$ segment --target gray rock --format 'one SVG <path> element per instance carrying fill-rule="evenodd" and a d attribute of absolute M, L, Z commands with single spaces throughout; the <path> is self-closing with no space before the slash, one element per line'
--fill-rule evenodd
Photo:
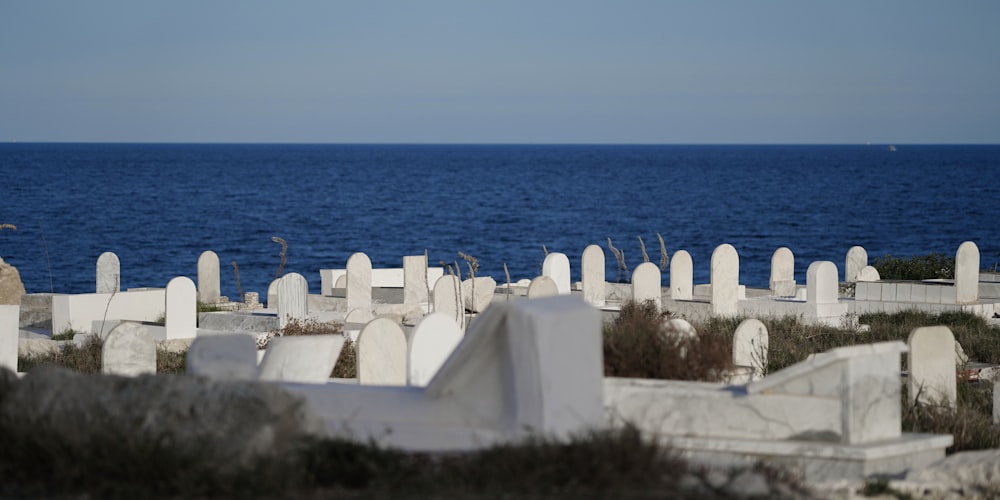
<path fill-rule="evenodd" d="M 107 375 L 85 375 L 55 366 L 39 366 L 17 381 L 7 369 L 0 375 L 0 420 L 7 431 L 37 436 L 42 442 L 59 442 L 60 451 L 87 457 L 95 447 L 121 446 L 157 448 L 166 442 L 180 450 L 196 453 L 217 464 L 219 472 L 228 472 L 233 467 L 248 465 L 253 459 L 286 452 L 302 443 L 304 437 L 322 432 L 322 422 L 309 411 L 304 400 L 287 392 L 278 385 L 243 381 L 220 381 L 180 375 L 145 375 L 134 377 Z"/>

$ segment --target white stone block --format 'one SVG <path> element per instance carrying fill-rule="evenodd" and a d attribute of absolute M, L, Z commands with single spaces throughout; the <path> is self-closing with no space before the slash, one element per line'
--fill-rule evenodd
<path fill-rule="evenodd" d="M 301 274 L 295 273 L 287 273 L 278 280 L 278 294 L 277 311 L 279 322 L 279 327 L 285 327 L 290 321 L 304 321 L 308 316 L 308 284 L 305 278 Z"/>
<path fill-rule="evenodd" d="M 494 296 L 496 288 L 496 281 L 491 277 L 479 277 L 472 279 L 468 279 L 462 282 L 461 287 L 461 291 L 465 310 L 475 313 L 479 313 L 485 310 L 491 302 Z"/>
<path fill-rule="evenodd" d="M 911 404 L 918 400 L 925 403 L 935 404 L 939 403 L 954 407 L 957 401 L 956 358 L 955 340 L 951 330 L 944 326 L 933 326 L 914 329 L 908 337 L 909 352 L 908 357 L 909 376 L 907 380 L 908 386 L 908 397 Z"/>
<path fill-rule="evenodd" d="M 861 281 L 876 282 L 881 280 L 880 275 L 876 268 L 871 266 L 863 267 L 856 277 L 857 281 Z"/>
<path fill-rule="evenodd" d="M 911 294 L 910 301 L 917 303 L 923 303 L 927 302 L 927 291 L 928 285 L 919 284 L 911 284 Z"/>
<path fill-rule="evenodd" d="M 750 367 L 749 382 L 762 378 L 767 373 L 768 333 L 766 327 L 762 322 L 756 319 L 747 319 L 740 323 L 734 334 L 733 345 L 733 364 L 737 367 Z"/>
<path fill-rule="evenodd" d="M 941 288 L 941 304 L 957 304 L 957 287 L 953 286 L 945 286 Z"/>
<path fill-rule="evenodd" d="M 931 285 L 926 287 L 926 302 L 932 304 L 941 304 L 943 286 L 937 285 Z"/>
<path fill-rule="evenodd" d="M 794 288 L 794 256 L 791 250 L 786 247 L 780 247 L 773 253 L 771 259 L 770 288 L 772 295 L 783 296 L 794 295 L 788 292 Z M 789 289 L 789 281 L 791 284 Z"/>
<path fill-rule="evenodd" d="M 896 300 L 899 302 L 911 302 L 913 284 L 907 283 L 900 283 L 896 285 Z"/>
<path fill-rule="evenodd" d="M 460 325 L 464 326 L 464 309 L 461 298 L 461 284 L 457 276 L 451 275 L 445 275 L 438 279 L 434 287 L 433 299 L 434 311 L 445 314 L 454 319 Z"/>
<path fill-rule="evenodd" d="M 58 334 L 70 330 L 78 332 L 90 332 L 94 321 L 106 319 L 111 319 L 152 322 L 165 315 L 165 289 L 147 289 L 147 290 L 112 293 L 88 294 L 57 294 L 52 296 L 52 332 Z"/>
<path fill-rule="evenodd" d="M 197 337 L 192 343 L 186 355 L 186 370 L 188 374 L 220 380 L 252 380 L 257 377 L 258 363 L 258 351 L 255 338 L 245 334 L 226 334 L 222 335 L 205 335 Z"/>
<path fill-rule="evenodd" d="M 818 261 L 810 264 L 807 273 L 807 302 L 811 304 L 826 304 L 837 303 L 839 299 L 838 282 L 838 274 L 836 266 L 833 262 L 827 261 Z"/>
<path fill-rule="evenodd" d="M 406 304 L 418 304 L 428 302 L 427 263 L 427 258 L 423 255 L 416 256 L 403 256 L 403 270 L 404 276 L 403 280 L 404 298 L 403 302 Z"/>
<path fill-rule="evenodd" d="M 309 384 L 322 384 L 328 381 L 344 343 L 344 337 L 340 335 L 308 335 L 304 336 L 284 336 L 271 338 L 267 350 L 260 364 L 258 375 L 260 380 L 304 383 Z"/>
<path fill-rule="evenodd" d="M 894 283 L 882 283 L 882 301 L 891 302 L 897 301 L 897 285 Z"/>
<path fill-rule="evenodd" d="M 127 376 L 137 376 L 143 374 L 156 374 L 156 344 L 149 332 L 142 324 L 133 322 L 123 322 L 117 326 L 109 333 L 104 341 L 102 353 L 102 373 Z"/>

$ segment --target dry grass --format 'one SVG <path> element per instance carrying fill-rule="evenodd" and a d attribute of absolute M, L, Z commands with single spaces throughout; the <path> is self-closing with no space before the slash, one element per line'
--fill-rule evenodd
<path fill-rule="evenodd" d="M 331 374 L 332 378 L 357 378 L 357 355 L 355 343 L 349 338 L 345 337 L 344 344 Z"/>
<path fill-rule="evenodd" d="M 695 337 L 683 338 L 671 334 L 664 324 L 669 315 L 657 311 L 653 302 L 637 303 L 630 301 L 624 303 L 617 318 L 603 327 L 604 372 L 606 376 L 682 380 L 720 381 L 732 365 L 731 340 L 725 336 L 706 332 Z"/>
<path fill-rule="evenodd" d="M 993 383 L 975 382 L 960 380 L 958 386 L 957 407 L 953 409 L 947 406 L 934 404 L 924 404 L 912 405 L 908 404 L 904 384 L 902 426 L 904 432 L 913 432 L 947 434 L 953 434 L 955 444 L 946 451 L 950 454 L 954 452 L 996 448 L 1000 448 L 1000 427 L 994 425 L 992 419 L 992 399 Z"/>

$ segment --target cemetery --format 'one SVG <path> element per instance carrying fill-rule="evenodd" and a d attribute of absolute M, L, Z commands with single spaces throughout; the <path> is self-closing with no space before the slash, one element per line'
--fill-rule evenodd
<path fill-rule="evenodd" d="M 98 345 L 103 404 L 140 408 L 146 419 L 170 420 L 170 415 L 189 414 L 205 428 L 177 431 L 178 423 L 160 422 L 183 440 L 212 440 L 231 464 L 248 464 L 267 451 L 319 439 L 368 444 L 397 453 L 449 456 L 542 438 L 563 444 L 596 431 L 668 450 L 686 463 L 710 466 L 687 474 L 693 492 L 740 496 L 737 478 L 762 484 L 756 495 L 798 498 L 842 484 L 851 489 L 880 477 L 901 491 L 967 491 L 934 471 L 968 446 L 966 438 L 948 433 L 912 431 L 915 407 L 933 408 L 926 415 L 958 411 L 969 384 L 989 388 L 993 425 L 1000 425 L 1000 359 L 969 359 L 957 338 L 975 355 L 998 341 L 936 324 L 914 325 L 904 337 L 879 339 L 880 324 L 859 324 L 859 318 L 903 313 L 936 318 L 962 314 L 988 329 L 1000 324 L 1000 278 L 982 271 L 976 244 L 964 241 L 956 251 L 954 279 L 882 280 L 862 247 L 849 248 L 842 271 L 830 260 L 808 263 L 805 283 L 796 283 L 794 254 L 784 246 L 773 253 L 767 290 L 741 285 L 738 249 L 723 243 L 711 254 L 709 283 L 694 283 L 694 261 L 681 249 L 659 264 L 647 261 L 635 267 L 626 284 L 607 281 L 605 250 L 592 244 L 579 253 L 577 283 L 568 254 L 548 252 L 537 276 L 506 283 L 428 265 L 426 256 L 403 256 L 401 268 L 373 269 L 368 255 L 355 252 L 340 269 L 319 269 L 320 294 L 309 294 L 308 277 L 288 272 L 270 284 L 264 304 L 253 293 L 232 301 L 220 294 L 219 256 L 210 250 L 198 256 L 197 281 L 178 275 L 160 288 L 120 289 L 121 263 L 111 251 L 98 256 L 93 294 L 23 294 L 16 303 L 0 304 L 0 426 L 75 419 L 55 397 L 62 397 L 81 408 L 93 408 L 96 388 L 40 398 L 48 382 L 70 387 L 86 385 L 86 377 L 30 363 L 31 358 Z M 679 342 L 678 359 L 700 359 L 698 338 L 722 334 L 724 358 L 708 380 L 650 378 L 609 370 L 608 329 L 622 326 L 638 303 L 652 319 L 648 342 Z M 191 413 L 205 396 L 250 406 L 254 420 L 235 425 L 216 404 Z M 157 375 L 159 355 L 183 356 L 186 375 Z M 766 481 L 753 472 L 756 463 L 785 472 L 794 482 Z M 157 378 L 179 399 L 153 405 L 140 397 L 162 398 Z M 777 326 L 789 323 L 810 333 L 791 340 Z M 86 433 L 75 423 L 55 432 L 64 439 Z M 322 327 L 309 335 L 280 334 L 305 325 Z M 1000 489 L 1000 484 L 981 477 L 975 487 Z M 796 359 L 787 346 L 813 346 Z M 729 471 L 716 485 L 706 470 Z M 153 431 L 124 422 L 121 426 L 141 434 Z M 132 399 L 114 403 L 116 390 Z M 346 375 L 341 364 L 349 357 L 352 365 Z"/>

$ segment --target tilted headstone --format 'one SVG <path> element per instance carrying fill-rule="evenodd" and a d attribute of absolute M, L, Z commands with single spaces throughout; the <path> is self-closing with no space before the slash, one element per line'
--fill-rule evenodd
<path fill-rule="evenodd" d="M 584 301 L 593 306 L 597 307 L 604 306 L 606 302 L 606 264 L 604 251 L 600 246 L 592 244 L 586 247 L 581 258 L 581 277 L 583 297 Z"/>
<path fill-rule="evenodd" d="M 403 289 L 404 304 L 419 304 L 428 302 L 427 273 L 427 261 L 424 255 L 417 256 L 404 256 L 403 261 L 404 283 Z"/>
<path fill-rule="evenodd" d="M 670 286 L 671 298 L 674 300 L 691 300 L 693 297 L 693 263 L 690 254 L 684 250 L 679 250 L 674 255 L 670 263 Z"/>
<path fill-rule="evenodd" d="M 357 361 L 358 383 L 362 385 L 406 385 L 408 375 L 407 356 L 408 352 L 406 337 L 401 327 L 389 318 L 376 318 L 367 324 L 360 332 L 357 343 Z"/>
<path fill-rule="evenodd" d="M 751 318 L 741 322 L 734 333 L 733 346 L 733 364 L 737 367 L 750 367 L 749 381 L 757 380 L 764 377 L 767 371 L 767 360 L 769 344 L 769 337 L 766 327 L 760 320 Z"/>
<path fill-rule="evenodd" d="M 729 244 L 721 244 L 712 253 L 710 273 L 712 314 L 719 316 L 729 317 L 736 316 L 738 312 L 739 290 L 739 257 L 735 248 Z"/>
<path fill-rule="evenodd" d="M 909 375 L 907 379 L 908 398 L 911 405 L 916 401 L 933 404 L 943 404 L 955 408 L 957 399 L 955 339 L 949 328 L 944 326 L 933 326 L 914 329 L 910 334 L 907 341 L 909 350 L 907 356 Z"/>
<path fill-rule="evenodd" d="M 409 385 L 418 386 L 423 386 L 427 385 L 444 362 L 463 338 L 464 333 L 459 325 L 453 319 L 442 313 L 431 313 L 420 320 L 411 333 L 408 356 L 409 362 Z"/>
<path fill-rule="evenodd" d="M 545 275 L 534 278 L 529 284 L 527 292 L 527 298 L 532 299 L 557 295 L 559 294 L 558 287 L 553 279 Z"/>
<path fill-rule="evenodd" d="M 979 286 L 980 256 L 980 252 L 976 244 L 970 241 L 966 241 L 961 244 L 956 252 L 955 265 L 955 273 L 956 303 L 961 304 L 974 304 L 978 302 Z"/>
<path fill-rule="evenodd" d="M 770 290 L 773 295 L 786 297 L 795 295 L 796 291 L 796 286 L 794 275 L 794 256 L 791 250 L 786 247 L 781 247 L 774 251 L 771 259 Z"/>
<path fill-rule="evenodd" d="M 559 252 L 552 252 L 547 254 L 543 262 L 542 275 L 550 277 L 555 282 L 559 295 L 571 294 L 571 284 L 570 265 L 568 257 L 564 254 Z"/>
<path fill-rule="evenodd" d="M 191 279 L 184 276 L 180 276 L 172 279 L 168 282 L 165 295 L 165 339 L 192 338 L 196 336 L 197 328 L 197 291 L 194 283 Z"/>
<path fill-rule="evenodd" d="M 632 297 L 635 302 L 640 304 L 649 301 L 653 301 L 658 311 L 662 309 L 661 273 L 657 265 L 650 262 L 644 262 L 636 267 L 632 274 Z"/>
<path fill-rule="evenodd" d="M 854 282 L 858 281 L 858 275 L 868 264 L 868 257 L 866 249 L 860 246 L 853 246 L 847 252 L 845 264 L 845 282 Z"/>
<path fill-rule="evenodd" d="M 308 315 L 308 284 L 305 278 L 301 275 L 297 273 L 288 273 L 281 277 L 278 282 L 278 297 L 277 311 L 279 322 L 279 327 L 283 328 L 292 320 L 302 321 L 306 319 Z"/>
<path fill-rule="evenodd" d="M 812 304 L 838 304 L 839 296 L 838 271 L 835 264 L 829 261 L 818 261 L 811 263 L 807 271 L 807 303 Z"/>
<path fill-rule="evenodd" d="M 139 323 L 133 322 L 122 322 L 109 332 L 104 341 L 102 353 L 102 373 L 129 376 L 136 376 L 147 373 L 152 374 L 156 373 L 156 345 L 154 340 L 146 327 Z"/>
<path fill-rule="evenodd" d="M 252 380 L 257 378 L 257 344 L 255 338 L 249 335 L 240 334 L 198 336 L 191 344 L 186 355 L 186 370 L 188 374 L 220 380 Z"/>
<path fill-rule="evenodd" d="M 872 266 L 865 266 L 858 272 L 855 278 L 855 282 L 875 282 L 880 281 L 880 275 L 877 269 Z"/>
<path fill-rule="evenodd" d="M 114 252 L 104 252 L 98 257 L 96 268 L 96 293 L 114 293 L 120 291 L 121 274 L 119 257 Z"/>
<path fill-rule="evenodd" d="M 474 313 L 480 313 L 486 309 L 492 301 L 496 288 L 496 281 L 491 277 L 478 277 L 468 279 L 462 282 L 461 287 L 464 308 Z"/>
<path fill-rule="evenodd" d="M 372 265 L 368 256 L 360 251 L 351 255 L 348 260 L 346 267 L 347 275 L 346 298 L 348 311 L 355 308 L 366 308 L 371 309 L 372 305 Z"/>
<path fill-rule="evenodd" d="M 442 313 L 452 318 L 461 325 L 463 324 L 464 313 L 464 309 L 461 303 L 461 284 L 457 276 L 448 274 L 443 276 L 436 281 L 434 288 L 433 296 L 434 312 Z"/>
<path fill-rule="evenodd" d="M 272 338 L 268 344 L 267 350 L 259 366 L 258 376 L 259 380 L 307 383 L 324 383 L 328 381 L 344 344 L 344 335 L 304 335 L 302 336 L 281 336 Z"/>
<path fill-rule="evenodd" d="M 221 295 L 220 288 L 220 263 L 218 255 L 213 251 L 209 250 L 201 253 L 198 259 L 197 266 L 197 278 L 198 300 L 202 302 L 211 304 L 219 301 Z"/>

